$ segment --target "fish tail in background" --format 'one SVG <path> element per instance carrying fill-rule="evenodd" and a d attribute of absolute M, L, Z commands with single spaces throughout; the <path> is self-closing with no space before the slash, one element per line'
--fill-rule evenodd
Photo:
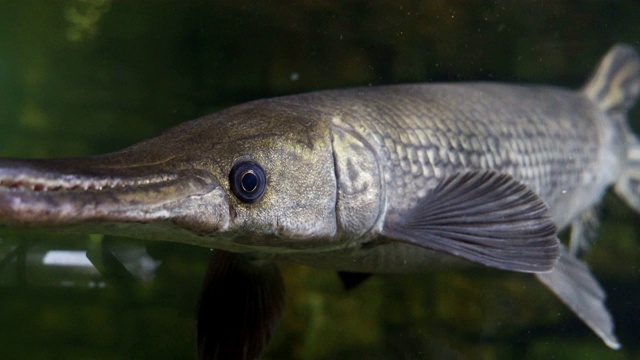
<path fill-rule="evenodd" d="M 634 48 L 628 45 L 618 44 L 611 48 L 601 61 L 595 72 L 582 90 L 585 95 L 591 100 L 604 112 L 615 119 L 625 119 L 628 111 L 634 104 L 640 92 L 640 57 Z"/>
<path fill-rule="evenodd" d="M 631 46 L 619 44 L 613 47 L 602 60 L 594 75 L 583 89 L 584 94 L 588 97 L 614 121 L 625 122 L 627 113 L 635 103 L 640 93 L 640 56 Z M 639 213 L 640 211 L 640 143 L 635 135 L 627 131 L 627 155 L 624 173 L 615 185 L 615 192 Z"/>

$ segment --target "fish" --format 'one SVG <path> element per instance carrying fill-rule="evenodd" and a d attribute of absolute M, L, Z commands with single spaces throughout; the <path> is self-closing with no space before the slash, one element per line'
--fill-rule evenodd
<path fill-rule="evenodd" d="M 580 256 L 587 249 L 596 207 L 610 186 L 633 209 L 640 212 L 640 144 L 625 119 L 640 93 L 640 57 L 633 47 L 618 43 L 605 55 L 586 84 L 578 91 L 550 86 L 479 82 L 406 84 L 319 91 L 247 102 L 179 125 L 145 141 L 111 154 L 77 158 L 39 159 L 0 158 L 0 223 L 3 227 L 32 228 L 128 236 L 133 238 L 184 243 L 213 249 L 198 308 L 198 352 L 201 359 L 255 359 L 264 351 L 285 308 L 285 289 L 277 262 L 285 261 L 338 271 L 346 287 L 355 287 L 373 273 L 403 273 L 476 266 L 533 274 L 578 316 L 609 348 L 620 348 L 611 316 L 605 305 L 605 293 Z M 569 243 L 559 241 L 558 231 L 571 228 Z"/>

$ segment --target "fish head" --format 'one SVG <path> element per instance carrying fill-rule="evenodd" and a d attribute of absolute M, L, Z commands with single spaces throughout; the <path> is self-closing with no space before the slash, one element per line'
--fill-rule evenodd
<path fill-rule="evenodd" d="M 229 217 L 227 232 L 235 236 L 235 242 L 255 246 L 293 248 L 314 246 L 333 237 L 337 232 L 336 213 L 336 180 L 329 128 L 322 115 L 309 108 L 270 101 L 258 101 L 230 109 L 217 115 L 216 121 L 206 125 L 224 129 L 215 141 L 201 145 L 209 147 L 204 158 L 206 163 L 202 163 L 197 167 L 208 167 L 226 194 Z"/>
<path fill-rule="evenodd" d="M 189 243 L 235 251 L 252 251 L 256 248 L 307 248 L 336 234 L 336 182 L 329 130 L 312 110 L 271 101 L 258 101 L 238 106 L 174 127 L 155 137 L 120 151 L 104 155 L 81 158 L 27 160 L 0 159 L 0 224 L 15 227 L 64 228 L 75 232 L 117 234 L 131 237 Z"/>

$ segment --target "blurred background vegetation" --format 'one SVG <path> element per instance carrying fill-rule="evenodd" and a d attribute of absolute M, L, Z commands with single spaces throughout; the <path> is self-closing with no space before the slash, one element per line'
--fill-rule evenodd
<path fill-rule="evenodd" d="M 622 41 L 640 48 L 640 5 L 636 0 L 467 1 L 286 1 L 224 0 L 220 1 L 0 0 L 0 156 L 23 157 L 83 156 L 113 151 L 151 136 L 175 124 L 252 99 L 323 89 L 411 82 L 489 80 L 580 87 L 610 45 Z M 603 221 L 597 241 L 587 258 L 607 292 L 623 350 L 611 351 L 531 276 L 486 270 L 374 277 L 355 291 L 345 292 L 333 273 L 283 263 L 289 307 L 264 359 L 640 359 L 640 232 L 639 217 L 611 195 L 606 196 L 602 210 Z M 4 230 L 0 234 L 0 351 L 2 359 L 187 359 L 195 357 L 194 312 L 210 250 L 180 245 L 103 237 Z M 66 271 L 42 265 L 42 255 L 53 249 L 85 251 L 98 243 L 144 249 L 159 263 L 152 280 L 134 280 L 83 270 Z M 640 129 L 640 106 L 631 113 L 634 128 Z"/>

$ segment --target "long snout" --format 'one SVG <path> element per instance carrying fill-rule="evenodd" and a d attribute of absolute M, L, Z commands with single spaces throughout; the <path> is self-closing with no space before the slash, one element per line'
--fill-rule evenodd
<path fill-rule="evenodd" d="M 4 226 L 49 228 L 66 227 L 81 227 L 83 232 L 112 233 L 140 238 L 157 238 L 166 240 L 194 242 L 171 237 L 203 237 L 223 230 L 228 226 L 229 216 L 227 195 L 213 175 L 206 170 L 160 163 L 148 165 L 128 164 L 124 158 L 119 164 L 105 157 L 92 157 L 88 158 L 39 160 L 0 159 L 0 224 Z"/>

